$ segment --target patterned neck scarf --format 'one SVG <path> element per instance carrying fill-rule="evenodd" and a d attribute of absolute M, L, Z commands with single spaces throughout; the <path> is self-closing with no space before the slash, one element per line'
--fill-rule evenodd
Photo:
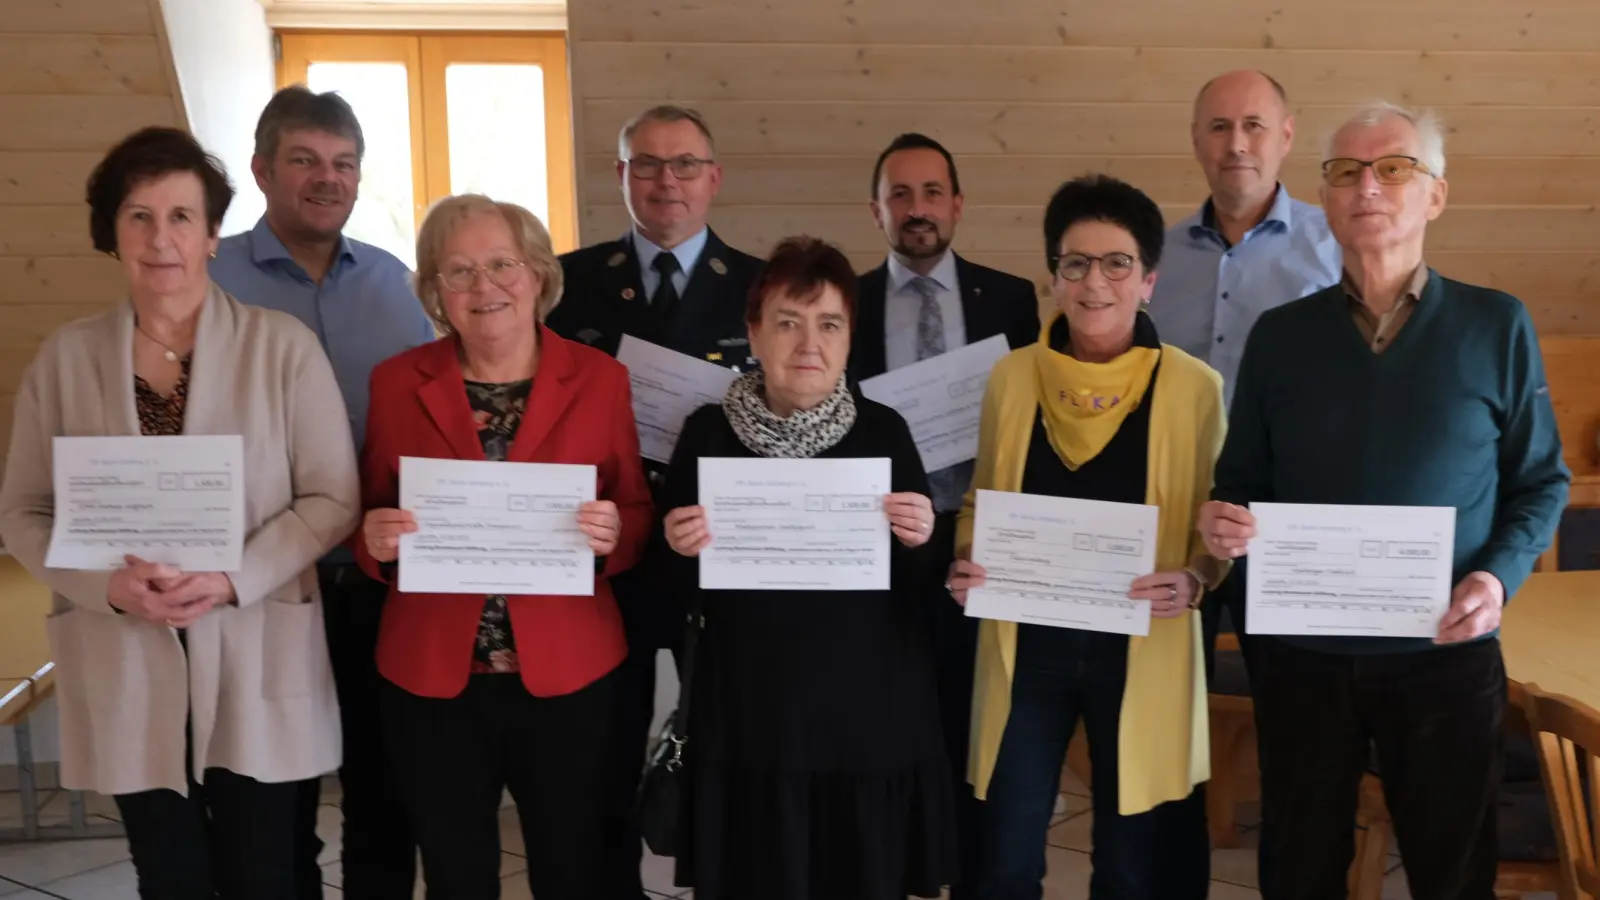
<path fill-rule="evenodd" d="M 793 412 L 789 417 L 780 417 L 771 411 L 766 401 L 764 373 L 759 369 L 743 375 L 732 384 L 722 402 L 724 412 L 737 437 L 752 452 L 766 458 L 811 458 L 837 445 L 853 427 L 857 416 L 856 404 L 842 377 L 829 397 L 812 409 Z"/>

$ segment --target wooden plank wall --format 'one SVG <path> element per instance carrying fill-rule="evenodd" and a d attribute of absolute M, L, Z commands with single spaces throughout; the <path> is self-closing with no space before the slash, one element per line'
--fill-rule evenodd
<path fill-rule="evenodd" d="M 0 6 L 0 144 L 0 460 L 8 448 L 15 386 L 41 340 L 65 322 L 97 312 L 125 296 L 119 265 L 91 250 L 84 193 L 86 178 L 105 150 L 129 132 L 150 124 L 183 124 L 156 0 L 26 0 Z"/>
<path fill-rule="evenodd" d="M 1090 170 L 1108 171 L 1142 186 L 1174 219 L 1191 213 L 1207 192 L 1187 137 L 1193 93 L 1206 79 L 1229 68 L 1261 67 L 1285 83 L 1300 124 L 1295 154 L 1284 176 L 1295 196 L 1316 203 L 1317 159 L 1325 133 L 1360 103 L 1377 98 L 1437 107 L 1447 124 L 1451 207 L 1430 230 L 1430 260 L 1447 275 L 1508 289 L 1526 301 L 1545 334 L 1600 333 L 1600 52 L 1600 5 L 1591 0 L 1352 0 L 1334 6 L 1302 0 L 1016 0 L 939 4 L 910 0 L 580 0 L 569 9 L 584 242 L 621 234 L 627 227 L 613 169 L 617 128 L 629 115 L 652 103 L 670 100 L 698 106 L 712 122 L 727 175 L 712 224 L 732 243 L 758 253 L 786 234 L 807 230 L 840 243 L 863 268 L 881 261 L 885 246 L 866 209 L 873 158 L 896 133 L 920 129 L 940 139 L 957 155 L 968 205 L 955 246 L 980 261 L 1042 281 L 1041 207 L 1059 181 Z"/>

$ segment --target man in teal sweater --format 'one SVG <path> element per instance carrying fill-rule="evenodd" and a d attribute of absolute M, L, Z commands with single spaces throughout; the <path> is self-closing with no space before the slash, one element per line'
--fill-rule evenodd
<path fill-rule="evenodd" d="M 1441 215 L 1447 198 L 1442 132 L 1433 117 L 1381 103 L 1355 116 L 1336 132 L 1324 156 L 1322 202 L 1344 259 L 1343 283 L 1263 314 L 1247 339 L 1212 500 L 1203 507 L 1198 526 L 1214 556 L 1240 559 L 1256 529 L 1250 502 L 1454 507 L 1457 513 L 1451 603 L 1434 640 L 1368 637 L 1263 637 L 1261 642 L 1256 704 L 1262 783 L 1261 886 L 1263 900 L 1342 900 L 1351 858 L 1359 779 L 1374 758 L 1381 774 L 1412 896 L 1418 900 L 1492 900 L 1497 860 L 1495 816 L 1506 683 L 1497 634 L 1502 609 L 1550 543 L 1567 498 L 1568 481 L 1535 331 L 1524 305 L 1504 293 L 1451 281 L 1428 269 L 1422 257 L 1427 223 Z"/>

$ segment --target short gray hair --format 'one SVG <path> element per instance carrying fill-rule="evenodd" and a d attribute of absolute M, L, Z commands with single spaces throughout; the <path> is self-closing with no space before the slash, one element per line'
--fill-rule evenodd
<path fill-rule="evenodd" d="M 707 141 L 711 157 L 715 157 L 715 145 L 713 136 L 703 116 L 696 110 L 686 107 L 669 104 L 663 104 L 648 109 L 629 119 L 620 130 L 618 140 L 619 159 L 626 161 L 629 155 L 629 145 L 633 136 L 641 125 L 651 122 L 668 123 L 686 121 L 693 123 Z"/>
<path fill-rule="evenodd" d="M 351 104 L 335 92 L 314 93 L 303 84 L 294 84 L 279 90 L 268 103 L 259 118 L 255 134 L 254 153 L 270 163 L 275 160 L 283 132 L 300 130 L 321 131 L 354 141 L 358 159 L 364 159 L 365 145 L 363 131 Z"/>
<path fill-rule="evenodd" d="M 1334 157 L 1334 142 L 1340 132 L 1353 125 L 1374 126 L 1390 118 L 1400 118 L 1412 124 L 1419 136 L 1418 158 L 1436 178 L 1443 178 L 1446 170 L 1444 126 L 1436 113 L 1431 109 L 1414 110 L 1383 100 L 1371 102 L 1342 123 L 1329 134 L 1324 146 L 1322 162 Z"/>

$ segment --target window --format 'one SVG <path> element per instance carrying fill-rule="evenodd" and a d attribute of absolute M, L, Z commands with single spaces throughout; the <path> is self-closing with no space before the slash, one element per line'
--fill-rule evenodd
<path fill-rule="evenodd" d="M 441 35 L 282 32 L 278 75 L 280 86 L 302 82 L 315 91 L 336 90 L 352 104 L 362 123 L 366 141 L 359 200 L 347 230 L 354 237 L 385 248 L 414 267 L 414 232 L 432 203 L 453 193 L 476 192 L 526 207 L 547 224 L 557 253 L 576 248 L 576 193 L 564 35 L 556 34 Z"/>

